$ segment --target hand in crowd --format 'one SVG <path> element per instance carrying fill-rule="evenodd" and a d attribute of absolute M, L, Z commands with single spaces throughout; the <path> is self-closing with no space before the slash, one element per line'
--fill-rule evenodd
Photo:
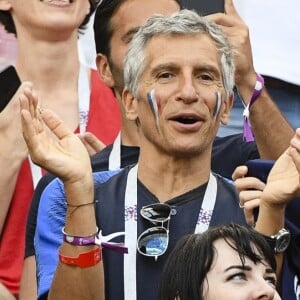
<path fill-rule="evenodd" d="M 33 162 L 53 173 L 65 181 L 70 181 L 74 182 L 80 179 L 91 171 L 90 160 L 87 150 L 79 138 L 70 130 L 65 126 L 55 113 L 47 109 L 41 109 L 38 104 L 38 98 L 32 86 L 25 84 L 23 92 L 20 96 L 20 104 L 23 133 L 30 154 Z M 51 136 L 50 132 L 52 132 L 56 139 Z"/>
<path fill-rule="evenodd" d="M 262 198 L 265 204 L 271 206 L 285 205 L 290 201 L 300 196 L 300 129 L 299 127 L 291 141 L 291 145 L 278 159 L 271 170 L 267 180 L 267 184 L 254 177 L 246 177 L 248 170 L 246 166 L 241 166 L 237 167 L 232 176 L 239 194 L 240 200 L 240 204 L 244 209 L 246 219 L 249 224 L 254 224 L 254 219 L 253 210 L 260 205 L 261 200 Z"/>
<path fill-rule="evenodd" d="M 104 149 L 106 146 L 102 141 L 97 138 L 94 134 L 90 132 L 87 132 L 83 134 L 78 134 L 78 136 L 82 142 L 85 146 L 90 156 L 91 156 Z"/>
<path fill-rule="evenodd" d="M 251 45 L 250 43 L 249 28 L 240 16 L 235 8 L 232 0 L 225 0 L 225 14 L 221 13 L 213 14 L 206 17 L 220 25 L 223 31 L 229 40 L 234 53 L 234 57 L 236 69 L 235 76 L 235 81 L 238 87 L 243 82 L 248 83 L 252 81 L 254 86 L 256 78 L 256 74 L 254 68 L 253 62 Z"/>
<path fill-rule="evenodd" d="M 235 181 L 235 185 L 239 193 L 240 205 L 244 210 L 245 217 L 248 224 L 253 225 L 255 221 L 254 218 L 254 209 L 260 206 L 260 202 L 261 194 L 265 187 L 265 183 L 254 177 L 247 177 L 248 170 L 247 166 L 238 166 L 235 170 L 232 176 L 233 180 Z"/>
<path fill-rule="evenodd" d="M 300 152 L 300 133 L 299 128 L 291 141 L 291 144 L 296 146 L 290 146 L 279 158 L 275 163 L 271 170 L 267 180 L 267 184 L 263 192 L 262 196 L 264 201 L 268 201 L 269 205 L 273 205 L 284 204 L 290 200 L 300 196 L 300 188 L 299 173 L 300 167 L 299 162 Z M 298 148 L 294 147 L 297 146 Z"/>
<path fill-rule="evenodd" d="M 299 173 L 299 177 L 300 175 L 300 128 L 297 128 L 296 131 L 295 135 L 292 139 L 291 142 L 291 146 L 288 150 L 288 154 L 292 157 L 294 163 Z M 299 179 L 300 181 L 300 178 Z"/>

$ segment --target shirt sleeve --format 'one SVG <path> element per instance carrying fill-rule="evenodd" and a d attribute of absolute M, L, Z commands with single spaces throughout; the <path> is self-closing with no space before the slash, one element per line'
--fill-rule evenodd
<path fill-rule="evenodd" d="M 54 174 L 48 173 L 42 177 L 38 184 L 36 188 L 32 199 L 30 208 L 27 220 L 26 229 L 26 235 L 25 254 L 25 258 L 36 255 L 35 254 L 34 243 L 34 237 L 36 228 L 37 216 L 40 200 L 42 194 L 47 185 L 55 178 Z"/>

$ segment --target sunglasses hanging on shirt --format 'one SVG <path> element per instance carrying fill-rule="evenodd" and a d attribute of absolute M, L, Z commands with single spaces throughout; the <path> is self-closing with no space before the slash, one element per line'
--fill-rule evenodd
<path fill-rule="evenodd" d="M 149 221 L 156 226 L 150 228 L 141 233 L 137 240 L 137 249 L 139 253 L 145 256 L 154 257 L 156 261 L 157 258 L 165 253 L 168 247 L 169 239 L 169 221 L 171 216 L 172 208 L 167 204 L 161 203 L 157 203 L 142 207 L 140 211 L 141 216 L 145 219 Z M 165 228 L 164 223 L 168 223 Z"/>

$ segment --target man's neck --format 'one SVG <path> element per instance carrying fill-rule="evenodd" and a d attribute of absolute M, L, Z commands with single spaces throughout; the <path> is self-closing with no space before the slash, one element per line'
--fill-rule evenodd
<path fill-rule="evenodd" d="M 183 194 L 207 182 L 208 181 L 211 167 L 210 163 L 211 155 L 207 152 L 192 158 L 178 158 L 161 154 L 157 155 L 146 153 L 141 150 L 139 159 L 138 178 L 161 202 L 164 202 L 175 197 Z"/>
<path fill-rule="evenodd" d="M 122 145 L 129 146 L 138 147 L 139 145 L 139 138 L 136 124 L 135 123 L 135 122 L 127 120 L 126 118 L 122 118 L 122 122 L 121 137 Z"/>

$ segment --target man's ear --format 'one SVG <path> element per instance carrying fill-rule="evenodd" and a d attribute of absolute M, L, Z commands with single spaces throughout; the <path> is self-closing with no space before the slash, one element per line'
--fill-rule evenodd
<path fill-rule="evenodd" d="M 122 97 L 122 103 L 124 110 L 126 116 L 128 120 L 134 121 L 137 120 L 138 117 L 137 100 L 130 91 L 126 88 L 123 90 Z"/>
<path fill-rule="evenodd" d="M 228 99 L 224 101 L 224 109 L 221 116 L 220 120 L 223 125 L 227 125 L 230 119 L 230 115 L 232 107 L 233 107 L 234 97 L 233 92 L 228 98 Z"/>
<path fill-rule="evenodd" d="M 112 74 L 107 56 L 100 53 L 101 54 L 97 54 L 96 61 L 96 62 L 98 73 L 103 82 L 110 87 L 113 88 L 115 84 L 114 79 Z"/>
<path fill-rule="evenodd" d="M 11 4 L 9 0 L 0 0 L 0 10 L 3 11 L 9 11 L 11 8 Z"/>

